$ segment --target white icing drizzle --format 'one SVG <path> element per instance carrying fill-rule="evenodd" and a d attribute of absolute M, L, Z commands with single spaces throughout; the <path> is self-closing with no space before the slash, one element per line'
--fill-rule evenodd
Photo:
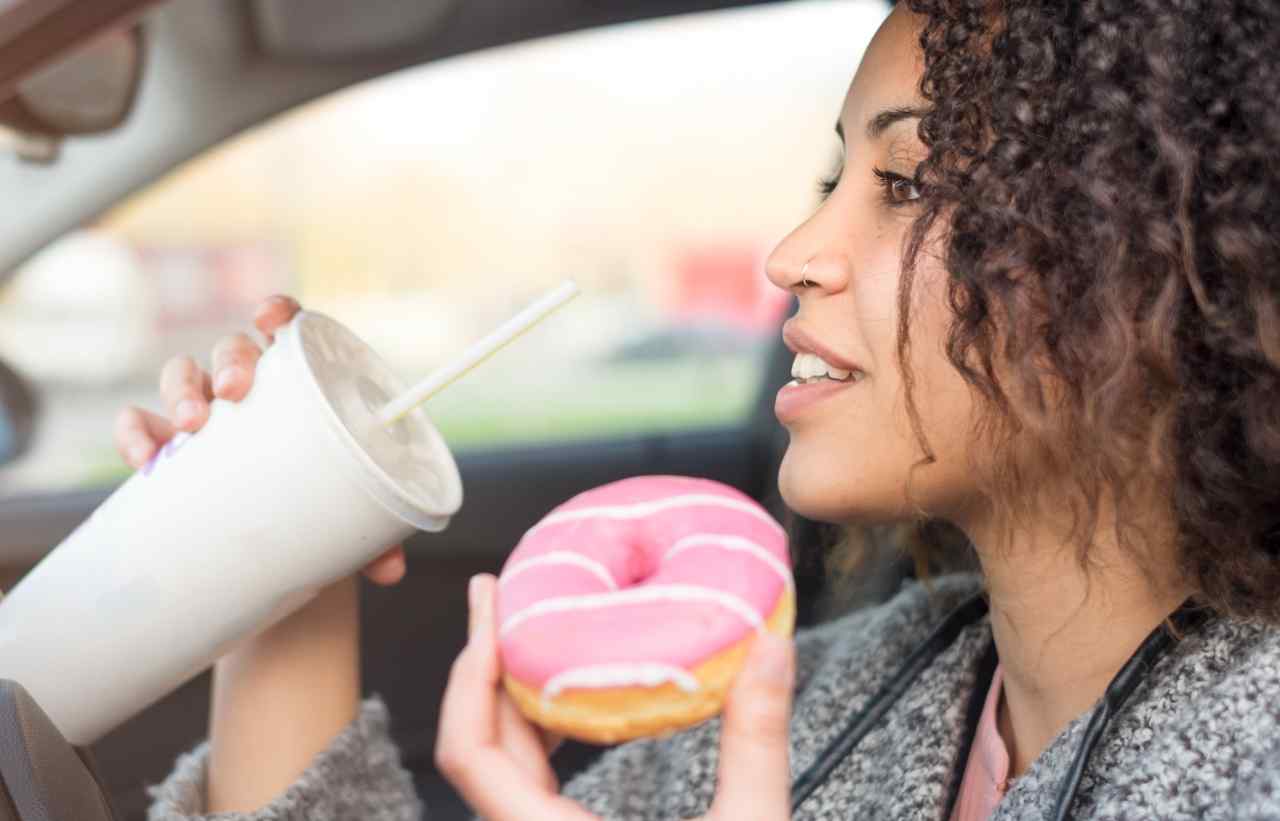
<path fill-rule="evenodd" d="M 755 542 L 738 536 L 721 534 L 695 534 L 683 538 L 676 542 L 662 557 L 663 562 L 682 552 L 695 547 L 710 546 L 747 553 L 767 565 L 782 578 L 785 586 L 789 589 L 793 584 L 792 574 L 785 563 L 767 549 Z"/>
<path fill-rule="evenodd" d="M 507 584 L 513 578 L 531 568 L 544 565 L 564 564 L 577 566 L 590 572 L 600 579 L 609 590 L 617 590 L 617 583 L 604 565 L 580 553 L 557 550 L 518 561 L 505 569 L 499 581 L 499 585 Z"/>
<path fill-rule="evenodd" d="M 785 535 L 785 531 L 768 513 L 751 502 L 717 494 L 684 494 L 650 501 L 624 505 L 590 507 L 552 513 L 536 524 L 525 534 L 525 538 L 546 527 L 572 521 L 595 518 L 616 519 L 638 519 L 677 508 L 702 506 L 722 507 L 746 513 L 770 525 L 779 533 Z"/>
<path fill-rule="evenodd" d="M 693 692 L 699 689 L 698 679 L 690 672 L 680 667 L 658 663 L 616 663 L 582 666 L 568 669 L 554 676 L 545 683 L 541 696 L 549 701 L 566 689 L 575 688 L 598 689 L 629 686 L 655 687 L 671 681 L 685 692 Z"/>
<path fill-rule="evenodd" d="M 689 601 L 715 603 L 740 616 L 756 630 L 763 629 L 763 619 L 749 603 L 739 597 L 727 592 L 690 584 L 671 584 L 634 587 L 612 592 L 548 598 L 530 605 L 512 615 L 501 625 L 500 635 L 505 635 L 526 621 L 547 614 L 661 601 Z"/>

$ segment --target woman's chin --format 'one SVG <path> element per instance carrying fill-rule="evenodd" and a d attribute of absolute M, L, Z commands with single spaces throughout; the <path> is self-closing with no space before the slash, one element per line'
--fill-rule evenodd
<path fill-rule="evenodd" d="M 842 463 L 833 464 L 830 453 L 814 454 L 800 453 L 793 447 L 788 449 L 779 468 L 778 485 L 780 495 L 789 510 L 807 519 L 841 525 L 874 525 L 896 521 L 903 517 L 903 491 L 898 485 L 884 483 L 887 474 L 867 475 L 855 464 Z"/>
<path fill-rule="evenodd" d="M 845 489 L 825 471 L 811 467 L 807 469 L 789 450 L 780 467 L 778 481 L 779 492 L 788 509 L 802 517 L 815 521 L 837 523 L 848 520 L 847 500 L 843 499 Z"/>

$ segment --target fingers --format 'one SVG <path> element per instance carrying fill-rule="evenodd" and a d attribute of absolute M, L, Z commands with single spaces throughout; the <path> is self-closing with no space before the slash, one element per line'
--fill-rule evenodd
<path fill-rule="evenodd" d="M 496 594 L 496 578 L 491 574 L 478 574 L 470 579 L 468 590 L 468 644 L 466 650 L 475 652 L 486 682 L 497 685 L 500 671 L 495 620 Z"/>
<path fill-rule="evenodd" d="M 559 785 L 558 779 L 548 760 L 549 752 L 545 745 L 543 734 L 521 713 L 513 700 L 503 691 L 498 694 L 498 719 L 501 744 L 511 757 L 537 784 L 550 793 L 558 792 Z"/>
<path fill-rule="evenodd" d="M 127 463 L 135 468 L 142 468 L 159 448 L 173 437 L 176 431 L 173 425 L 163 417 L 136 407 L 127 407 L 118 414 L 114 429 L 114 440 L 117 450 Z"/>
<path fill-rule="evenodd" d="M 789 729 L 794 671 L 794 649 L 791 640 L 765 631 L 757 635 L 746 663 L 728 696 L 722 719 L 721 742 L 717 793 L 711 815 L 718 819 L 776 821 L 790 817 Z"/>
<path fill-rule="evenodd" d="M 168 360 L 161 372 L 160 391 L 171 420 L 178 429 L 192 431 L 199 429 L 207 420 L 212 393 L 208 375 L 203 372 L 190 356 L 181 356 Z"/>
<path fill-rule="evenodd" d="M 494 611 L 495 578 L 487 573 L 474 577 L 469 588 L 469 642 L 452 667 L 442 706 L 435 756 L 437 766 L 478 814 L 492 821 L 522 821 L 533 818 L 549 821 L 585 821 L 596 818 L 572 802 L 557 795 L 544 780 L 531 774 L 528 767 L 519 763 L 500 739 L 501 716 L 499 704 L 500 669 Z"/>
<path fill-rule="evenodd" d="M 236 401 L 243 399 L 251 388 L 256 367 L 262 353 L 258 345 L 246 334 L 240 333 L 224 337 L 215 344 L 212 355 L 212 368 L 211 379 L 214 395 L 220 398 Z"/>
<path fill-rule="evenodd" d="M 301 309 L 300 305 L 294 298 L 284 295 L 275 295 L 263 301 L 256 309 L 254 322 L 256 327 L 266 338 L 268 342 L 273 341 L 275 333 L 279 328 L 288 324 Z"/>
<path fill-rule="evenodd" d="M 495 636 L 493 652 L 495 671 L 493 684 L 496 689 L 497 738 L 502 747 L 539 783 L 552 792 L 558 791 L 558 781 L 547 760 L 552 749 L 559 744 L 559 738 L 550 734 L 544 734 L 523 716 L 502 687 L 500 665 Z M 469 609 L 468 637 L 482 638 L 494 629 L 492 623 L 496 606 L 496 579 L 483 573 L 471 583 L 480 604 Z"/>
<path fill-rule="evenodd" d="M 161 370 L 160 391 L 169 419 L 135 408 L 126 408 L 117 418 L 114 436 L 117 449 L 129 464 L 140 468 L 178 429 L 194 433 L 208 421 L 211 401 L 215 397 L 236 401 L 245 398 L 253 383 L 254 373 L 262 353 L 261 348 L 246 334 L 236 334 L 221 339 L 215 346 L 212 357 L 212 375 L 205 373 L 190 356 L 180 356 L 169 360 Z M 264 301 L 258 308 L 254 323 L 269 339 L 301 309 L 298 303 L 290 297 L 278 296 Z M 382 584 L 395 583 L 404 573 L 403 553 L 393 551 L 370 566 L 371 578 Z"/>
<path fill-rule="evenodd" d="M 449 730 L 454 731 L 454 736 L 464 739 L 470 736 L 476 744 L 494 744 L 497 740 L 496 691 L 499 673 L 495 638 L 490 618 L 486 612 L 490 609 L 488 588 L 493 576 L 482 575 L 471 578 L 468 591 L 468 643 L 453 665 L 443 701 L 440 737 L 442 741 L 451 737 Z M 442 754 L 438 746 L 437 755 Z"/>
<path fill-rule="evenodd" d="M 563 743 L 564 737 L 538 727 L 527 720 L 505 693 L 501 692 L 499 696 L 499 736 L 504 739 L 519 739 L 515 742 L 524 749 L 521 751 L 545 760 Z M 469 611 L 468 637 L 472 636 L 477 628 L 477 622 L 484 617 L 473 606 Z M 492 597 L 496 591 L 496 580 L 493 585 L 493 592 L 487 594 L 481 589 L 477 595 Z M 473 584 L 488 585 L 487 581 L 482 580 Z M 496 607 L 496 601 L 491 601 L 491 606 Z"/>
<path fill-rule="evenodd" d="M 398 545 L 391 548 L 365 567 L 363 572 L 373 583 L 386 586 L 393 585 L 399 582 L 404 576 L 407 568 L 404 550 L 402 546 Z"/>

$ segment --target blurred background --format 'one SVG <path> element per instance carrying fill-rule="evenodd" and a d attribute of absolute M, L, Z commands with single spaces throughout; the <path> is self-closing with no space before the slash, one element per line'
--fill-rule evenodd
<path fill-rule="evenodd" d="M 619 25 L 476 52 L 371 80 L 273 118 L 191 160 L 29 259 L 0 289 L 0 356 L 35 384 L 43 404 L 33 446 L 20 461 L 0 469 L 0 494 L 17 495 L 115 484 L 127 471 L 110 444 L 113 415 L 127 403 L 156 408 L 158 371 L 166 357 L 189 352 L 204 361 L 218 335 L 248 327 L 255 302 L 283 291 L 351 325 L 408 379 L 424 374 L 564 278 L 575 277 L 586 292 L 572 307 L 429 404 L 428 411 L 454 447 L 540 442 L 722 424 L 746 414 L 763 378 L 761 364 L 787 301 L 762 275 L 766 253 L 815 206 L 816 181 L 836 164 L 838 143 L 831 129 L 860 50 L 883 13 L 882 4 L 852 0 L 812 0 Z"/>
<path fill-rule="evenodd" d="M 395 742 L 435 821 L 472 817 L 432 762 L 438 707 L 450 665 L 466 638 L 465 581 L 476 572 L 497 572 L 520 536 L 552 507 L 589 488 L 628 476 L 675 472 L 736 486 L 791 524 L 799 625 L 889 596 L 910 565 L 892 549 L 862 572 L 858 596 L 832 597 L 821 558 L 830 532 L 788 514 L 776 490 L 777 465 L 787 438 L 773 415 L 773 398 L 794 360 L 778 333 L 791 302 L 763 276 L 766 256 L 818 203 L 818 183 L 839 161 L 834 125 L 853 69 L 890 5 L 880 0 L 241 0 L 0 0 L 0 276 L 0 588 L 8 589 L 95 509 L 130 472 L 111 444 L 115 416 L 128 404 L 159 410 L 157 381 L 164 360 L 187 353 L 205 364 L 218 336 L 250 328 L 255 304 L 284 291 L 351 326 L 408 381 L 422 377 L 566 278 L 578 280 L 584 295 L 425 406 L 458 457 L 467 500 L 446 531 L 409 538 L 407 578 L 393 588 L 365 587 L 362 600 L 362 677 L 391 709 Z M 119 818 L 143 819 L 151 785 L 208 732 L 209 676 L 202 674 L 93 745 Z M 94 697 L 94 678 L 76 654 L 41 648 L 48 662 Z M 56 51 L 11 48 L 41 22 L 56 18 L 63 39 Z M 599 749 L 568 743 L 551 762 L 564 780 L 593 760 Z"/>

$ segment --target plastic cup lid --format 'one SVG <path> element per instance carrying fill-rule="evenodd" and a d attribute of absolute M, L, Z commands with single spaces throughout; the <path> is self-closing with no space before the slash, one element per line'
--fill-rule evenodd
<path fill-rule="evenodd" d="M 455 461 L 445 441 L 420 407 L 390 427 L 382 424 L 376 419 L 377 411 L 406 388 L 376 352 L 343 325 L 326 315 L 305 311 L 298 314 L 276 343 L 298 345 L 307 373 L 323 399 L 336 434 L 355 452 L 362 471 L 357 480 L 386 508 L 419 530 L 436 531 L 443 530 L 462 504 L 462 484 Z"/>

